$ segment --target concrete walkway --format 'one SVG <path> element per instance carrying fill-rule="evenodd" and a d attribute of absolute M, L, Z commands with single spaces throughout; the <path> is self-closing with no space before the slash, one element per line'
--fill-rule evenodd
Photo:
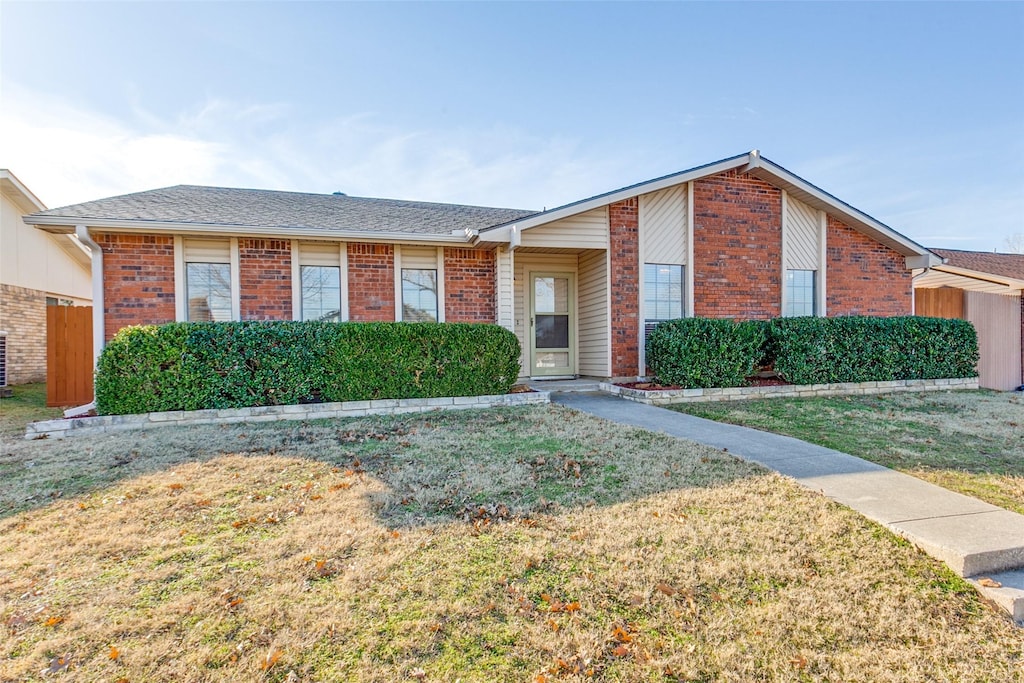
<path fill-rule="evenodd" d="M 809 489 L 815 490 L 885 526 L 943 562 L 963 577 L 971 577 L 981 592 L 1007 610 L 1018 621 L 1024 621 L 1024 520 L 1023 516 L 850 455 L 785 436 L 704 419 L 599 393 L 552 393 L 552 402 L 606 419 L 663 433 L 719 448 L 790 477 Z M 997 588 L 978 585 L 982 575 L 1003 585 Z"/>

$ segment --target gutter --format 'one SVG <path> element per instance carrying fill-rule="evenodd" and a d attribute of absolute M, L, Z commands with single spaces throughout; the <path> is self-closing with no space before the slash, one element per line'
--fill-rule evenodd
<path fill-rule="evenodd" d="M 104 296 L 103 283 L 103 254 L 101 246 L 93 240 L 86 225 L 76 225 L 75 230 L 75 235 L 80 243 L 89 249 L 92 255 L 91 264 L 93 303 L 93 347 L 94 369 L 105 344 Z"/>
<path fill-rule="evenodd" d="M 24 217 L 24 222 L 49 232 L 68 233 L 71 225 L 78 227 L 82 221 L 87 221 L 90 229 L 101 229 L 106 232 L 135 232 L 146 231 L 156 233 L 187 234 L 211 234 L 236 237 L 265 237 L 277 239 L 305 238 L 322 240 L 391 242 L 406 243 L 441 243 L 462 246 L 472 241 L 473 236 L 460 231 L 455 234 L 375 232 L 371 231 L 319 229 L 313 228 L 268 227 L 227 224 L 117 219 L 96 219 L 54 216 L 29 215 Z M 45 228 L 65 228 L 62 230 L 49 230 Z"/>

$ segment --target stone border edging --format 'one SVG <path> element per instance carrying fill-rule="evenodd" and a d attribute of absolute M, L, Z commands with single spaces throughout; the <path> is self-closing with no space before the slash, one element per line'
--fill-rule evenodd
<path fill-rule="evenodd" d="M 978 389 L 979 377 L 969 378 L 923 379 L 803 385 L 789 385 L 667 390 L 644 390 L 622 387 L 604 381 L 599 385 L 602 391 L 631 400 L 650 405 L 759 399 L 764 398 L 786 398 L 799 397 L 865 395 L 902 392 L 917 392 L 959 389 Z"/>
<path fill-rule="evenodd" d="M 275 406 L 159 412 L 143 414 L 88 417 L 31 422 L 26 427 L 25 439 L 61 438 L 167 426 L 179 426 L 322 419 L 356 417 L 371 415 L 391 415 L 430 412 L 440 410 L 479 409 L 503 406 L 550 404 L 550 392 L 534 392 L 484 396 L 372 400 Z"/>

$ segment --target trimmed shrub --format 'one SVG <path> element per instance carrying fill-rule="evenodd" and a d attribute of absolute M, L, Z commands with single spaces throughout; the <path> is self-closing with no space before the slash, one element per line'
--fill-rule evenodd
<path fill-rule="evenodd" d="M 515 334 L 496 325 L 449 323 L 363 323 L 283 322 L 186 323 L 124 328 L 106 346 L 99 361 L 96 379 L 97 411 L 101 414 L 123 414 L 156 411 L 296 404 L 306 402 L 439 397 L 498 394 L 507 393 L 518 377 L 520 348 Z"/>
<path fill-rule="evenodd" d="M 731 387 L 745 385 L 747 376 L 753 373 L 763 354 L 766 338 L 766 324 L 762 321 L 748 321 L 738 322 L 728 319 L 687 318 L 661 322 L 650 334 L 646 343 L 647 365 L 653 370 L 658 382 L 688 388 Z"/>
<path fill-rule="evenodd" d="M 978 349 L 976 333 L 972 323 L 962 320 L 910 316 L 884 318 L 851 316 L 831 318 L 778 318 L 769 323 L 769 349 L 774 358 L 774 369 L 786 380 L 795 384 L 806 384 L 970 377 L 977 375 Z"/>

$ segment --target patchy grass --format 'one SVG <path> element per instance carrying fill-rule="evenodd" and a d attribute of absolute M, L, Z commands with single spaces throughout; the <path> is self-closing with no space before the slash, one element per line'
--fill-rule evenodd
<path fill-rule="evenodd" d="M 0 442 L 10 439 L 17 439 L 23 437 L 26 424 L 33 421 L 52 419 L 62 416 L 62 408 L 46 408 L 46 383 L 13 386 L 11 398 L 0 398 Z"/>
<path fill-rule="evenodd" d="M 615 425 L 556 406 L 466 413 L 293 424 L 213 426 L 10 444 L 0 527 L 0 678 L 39 681 L 68 661 L 74 680 L 217 681 L 451 680 L 488 681 L 1023 680 L 1024 637 L 947 569 L 853 512 L 718 450 Z"/>
<path fill-rule="evenodd" d="M 849 453 L 1020 513 L 1024 514 L 1024 395 L 986 391 L 959 391 L 955 392 L 904 393 L 876 396 L 762 400 L 742 402 L 675 405 L 673 409 L 702 417 L 780 433 Z"/>

